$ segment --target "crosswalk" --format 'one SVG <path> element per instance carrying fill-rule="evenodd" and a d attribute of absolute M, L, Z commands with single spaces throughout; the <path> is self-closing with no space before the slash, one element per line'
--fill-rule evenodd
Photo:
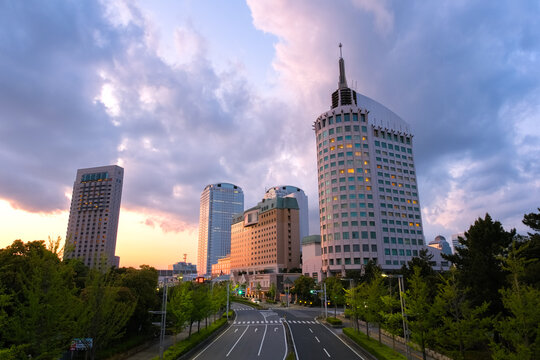
<path fill-rule="evenodd" d="M 238 308 L 233 310 L 238 311 L 246 311 L 255 310 L 257 309 L 251 308 Z"/>
<path fill-rule="evenodd" d="M 260 325 L 267 324 L 279 324 L 283 322 L 283 318 L 278 320 L 274 320 L 254 321 L 235 321 L 234 320 L 233 325 L 253 325 L 262 324 Z M 308 321 L 298 320 L 289 320 L 288 323 L 293 324 L 319 324 L 319 322 L 317 321 L 312 321 L 306 320 Z"/>

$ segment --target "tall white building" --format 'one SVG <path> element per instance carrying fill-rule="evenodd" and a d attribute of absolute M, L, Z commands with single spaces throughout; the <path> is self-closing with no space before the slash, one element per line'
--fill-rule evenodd
<path fill-rule="evenodd" d="M 116 165 L 78 169 L 73 188 L 64 255 L 65 258 L 78 258 L 86 265 L 91 267 L 112 266 L 119 267 L 119 257 L 115 256 L 115 251 L 122 191 L 124 169 Z"/>
<path fill-rule="evenodd" d="M 231 227 L 233 216 L 243 212 L 244 202 L 243 190 L 238 186 L 228 183 L 218 183 L 206 186 L 201 195 L 200 209 L 198 249 L 197 271 L 199 275 L 210 275 L 212 265 L 217 263 L 218 259 L 229 254 L 231 245 Z"/>
<path fill-rule="evenodd" d="M 348 88 L 345 73 L 344 59 L 340 56 L 338 89 L 331 96 L 331 108 L 317 118 L 313 125 L 316 137 L 318 174 L 319 206 L 323 273 L 334 274 L 350 269 L 360 270 L 370 259 L 385 269 L 398 269 L 425 247 L 413 153 L 413 134 L 408 124 L 383 105 Z"/>
<path fill-rule="evenodd" d="M 302 189 L 294 186 L 281 185 L 273 187 L 267 190 L 264 196 L 264 199 L 270 199 L 278 197 L 292 197 L 297 199 L 298 204 L 299 208 L 300 224 L 300 239 L 302 239 L 308 235 L 309 229 L 308 204 L 308 198 Z"/>

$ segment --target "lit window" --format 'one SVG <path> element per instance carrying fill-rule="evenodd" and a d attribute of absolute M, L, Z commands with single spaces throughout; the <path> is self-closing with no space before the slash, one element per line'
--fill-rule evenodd
<path fill-rule="evenodd" d="M 335 146 L 331 146 L 330 149 L 330 151 L 334 151 L 335 150 Z"/>
<path fill-rule="evenodd" d="M 354 173 L 354 171 L 355 173 L 354 168 L 349 168 L 348 171 L 348 173 Z"/>

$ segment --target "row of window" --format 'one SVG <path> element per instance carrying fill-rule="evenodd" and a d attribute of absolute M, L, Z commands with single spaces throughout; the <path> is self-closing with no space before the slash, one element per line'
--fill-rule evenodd
<path fill-rule="evenodd" d="M 330 265 L 330 266 L 335 265 L 343 265 L 341 264 L 349 265 L 353 264 L 357 265 L 362 264 L 367 265 L 370 260 L 376 264 L 377 264 L 377 258 L 363 258 L 363 262 L 361 262 L 362 258 L 347 258 L 341 259 L 343 258 L 338 258 L 336 259 L 325 259 L 324 258 L 323 263 L 325 266 Z"/>
<path fill-rule="evenodd" d="M 334 246 L 326 246 L 322 248 L 324 254 L 341 253 L 343 249 L 343 252 L 347 253 L 351 252 L 351 245 L 336 245 Z M 370 249 L 370 245 L 368 244 L 362 244 L 362 251 L 365 252 L 377 252 L 377 245 L 375 244 L 371 244 L 371 251 Z M 352 247 L 352 251 L 355 252 L 360 252 L 360 244 L 353 244 Z"/>
<path fill-rule="evenodd" d="M 348 122 L 358 122 L 359 118 L 357 113 L 345 113 L 343 114 L 337 114 L 333 116 L 329 116 L 328 118 L 324 118 L 316 122 L 317 130 L 326 127 L 327 124 L 330 125 Z M 360 114 L 360 121 L 363 123 L 367 123 L 365 114 Z"/>
<path fill-rule="evenodd" d="M 400 135 L 387 131 L 386 132 L 378 129 L 374 129 L 374 136 L 380 138 L 386 139 L 392 141 L 409 144 L 410 146 L 411 142 L 411 138 L 408 136 Z"/>

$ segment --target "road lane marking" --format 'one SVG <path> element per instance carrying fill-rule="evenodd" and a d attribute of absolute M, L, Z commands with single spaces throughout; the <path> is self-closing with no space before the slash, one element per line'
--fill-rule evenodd
<path fill-rule="evenodd" d="M 342 339 L 325 325 L 323 324 L 321 325 L 325 328 L 332 334 L 337 338 L 345 345 L 356 355 L 361 359 L 364 360 L 366 359 L 360 355 L 350 346 Z"/>
<path fill-rule="evenodd" d="M 220 338 L 227 332 L 230 328 L 224 331 L 217 337 L 207 346 L 192 359 L 193 360 L 197 359 L 199 356 L 211 346 Z M 285 358 L 283 359 L 285 360 Z"/>
<path fill-rule="evenodd" d="M 243 333 L 241 335 L 229 351 L 226 355 L 227 358 L 229 355 L 235 347 L 240 340 L 244 335 L 249 327 L 250 326 L 247 326 Z"/>
<path fill-rule="evenodd" d="M 237 327 L 234 332 L 235 334 L 238 330 L 238 329 Z"/>
<path fill-rule="evenodd" d="M 315 338 L 316 339 L 319 344 L 320 342 L 320 341 L 316 335 Z"/>
<path fill-rule="evenodd" d="M 284 337 L 285 351 L 284 355 L 283 360 L 285 360 L 288 354 L 288 346 L 286 336 L 286 331 L 285 326 L 286 325 L 282 324 L 283 332 Z M 276 328 L 277 330 L 277 327 Z"/>
<path fill-rule="evenodd" d="M 261 342 L 260 347 L 258 352 L 258 356 L 260 356 L 260 355 L 264 341 L 267 329 L 267 325 L 265 325 L 265 328 L 263 336 Z"/>
<path fill-rule="evenodd" d="M 299 360 L 299 358 L 295 343 L 293 333 L 291 329 L 290 328 L 289 324 L 287 324 L 289 327 L 291 335 L 291 339 L 293 343 L 294 351 L 295 349 L 296 360 Z"/>
<path fill-rule="evenodd" d="M 313 331 L 310 327 L 309 330 L 312 334 L 313 332 Z"/>
<path fill-rule="evenodd" d="M 331 357 L 327 350 L 324 348 L 323 349 L 324 351 L 328 357 Z"/>
<path fill-rule="evenodd" d="M 274 329 L 274 332 L 276 332 L 278 328 L 276 326 Z"/>
<path fill-rule="evenodd" d="M 259 331 L 258 330 L 258 328 L 255 328 L 255 332 Z"/>

